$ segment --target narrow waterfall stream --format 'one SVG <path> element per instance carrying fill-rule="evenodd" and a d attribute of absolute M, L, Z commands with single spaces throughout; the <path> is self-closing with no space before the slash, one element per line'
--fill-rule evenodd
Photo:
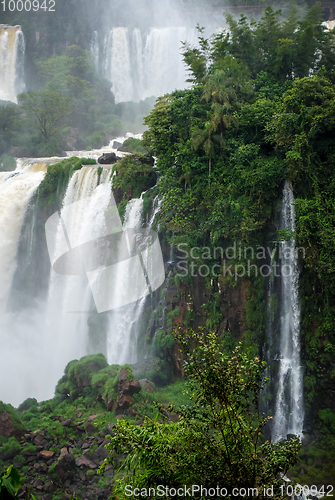
<path fill-rule="evenodd" d="M 107 357 L 110 364 L 137 363 L 137 333 L 138 321 L 141 315 L 146 298 L 146 295 L 137 301 L 123 306 L 114 310 L 109 313 L 107 343 Z M 141 198 L 131 200 L 127 206 L 125 216 L 123 227 L 124 230 L 131 229 L 139 229 L 142 225 L 143 199 Z M 130 287 L 136 285 L 131 281 L 135 278 L 128 274 L 130 270 L 126 267 L 120 267 L 117 277 L 117 283 L 128 285 Z M 117 295 L 119 292 L 117 285 L 111 293 Z"/>
<path fill-rule="evenodd" d="M 298 286 L 299 276 L 296 245 L 294 235 L 289 240 L 281 242 L 280 279 L 279 318 L 280 324 L 279 353 L 279 367 L 273 426 L 272 431 L 272 440 L 276 442 L 282 439 L 286 439 L 287 434 L 302 435 L 304 417 L 303 398 L 303 377 L 301 364 L 300 333 L 300 312 Z M 292 189 L 286 180 L 283 192 L 280 219 L 280 228 L 295 231 L 295 216 L 294 197 Z"/>
<path fill-rule="evenodd" d="M 9 26 L 0 24 L 0 100 L 17 102 L 17 95 L 24 91 L 24 63 L 25 43 L 23 34 L 20 26 Z"/>

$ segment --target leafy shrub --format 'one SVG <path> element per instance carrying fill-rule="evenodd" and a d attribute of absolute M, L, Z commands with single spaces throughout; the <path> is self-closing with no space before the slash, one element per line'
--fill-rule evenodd
<path fill-rule="evenodd" d="M 140 196 L 142 192 L 147 190 L 156 185 L 156 173 L 153 167 L 153 161 L 151 157 L 137 154 L 135 155 L 127 156 L 124 158 L 114 166 L 114 170 L 116 173 L 113 183 L 113 188 L 121 188 L 124 193 L 132 193 L 132 197 L 135 198 Z"/>
<path fill-rule="evenodd" d="M 333 411 L 329 408 L 326 408 L 319 411 L 320 427 L 323 432 L 327 434 L 335 434 L 335 412 Z"/>
<path fill-rule="evenodd" d="M 148 153 L 148 149 L 147 148 L 143 146 L 142 142 L 140 139 L 132 138 L 127 138 L 123 143 L 122 147 L 122 151 L 133 153 L 147 154 Z"/>
<path fill-rule="evenodd" d="M 152 343 L 152 347 L 154 355 L 160 358 L 170 360 L 171 352 L 175 344 L 175 340 L 174 336 L 165 332 L 160 329 L 155 336 Z"/>
<path fill-rule="evenodd" d="M 12 458 L 16 455 L 21 451 L 21 446 L 20 444 L 15 437 L 10 437 L 7 442 L 2 447 L 1 452 L 2 456 L 6 459 Z"/>

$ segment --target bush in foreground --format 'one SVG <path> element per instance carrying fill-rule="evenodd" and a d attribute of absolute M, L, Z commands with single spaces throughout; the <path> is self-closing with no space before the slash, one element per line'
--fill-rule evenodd
<path fill-rule="evenodd" d="M 226 489 L 229 496 L 234 488 L 247 488 L 245 498 L 251 498 L 256 495 L 261 498 L 269 498 L 269 492 L 264 493 L 264 487 L 273 487 L 273 498 L 279 498 L 284 476 L 296 461 L 300 446 L 298 440 L 294 439 L 281 443 L 262 442 L 262 430 L 268 419 L 259 415 L 258 396 L 263 384 L 263 372 L 265 363 L 242 352 L 240 344 L 233 352 L 232 356 L 222 353 L 215 335 L 192 331 L 183 335 L 178 332 L 177 337 L 185 353 L 184 370 L 189 380 L 189 404 L 178 408 L 171 404 L 167 407 L 156 404 L 160 411 L 154 420 L 146 419 L 142 427 L 120 420 L 113 429 L 115 435 L 111 441 L 109 462 L 117 462 L 117 456 L 124 453 L 126 457 L 119 468 L 120 476 L 116 483 L 115 492 L 118 498 L 125 498 L 137 488 L 142 496 L 148 494 L 149 488 L 153 488 L 150 493 L 151 498 L 163 498 L 157 487 L 162 485 L 177 489 L 182 488 L 184 498 L 199 498 L 204 495 L 192 491 L 192 485 L 201 485 L 205 488 Z M 172 411 L 178 415 L 178 422 L 160 422 L 159 417 L 169 416 Z M 221 498 L 218 493 L 211 498 Z M 184 487 L 191 489 L 188 495 Z M 167 492 L 164 498 L 171 497 Z M 195 345 L 193 350 L 189 345 Z"/>

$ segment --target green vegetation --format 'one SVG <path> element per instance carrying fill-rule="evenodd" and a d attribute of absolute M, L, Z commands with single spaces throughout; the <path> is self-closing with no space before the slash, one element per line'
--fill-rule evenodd
<path fill-rule="evenodd" d="M 264 486 L 274 486 L 274 498 L 280 498 L 280 486 L 283 482 L 282 477 L 296 461 L 300 445 L 293 439 L 282 443 L 272 444 L 261 439 L 261 432 L 268 419 L 260 416 L 258 405 L 258 395 L 262 385 L 262 374 L 265 363 L 242 352 L 240 344 L 230 357 L 222 352 L 214 334 L 196 333 L 190 331 L 176 335 L 187 358 L 184 364 L 185 374 L 188 378 L 190 403 L 178 407 L 172 403 L 167 407 L 157 404 L 159 411 L 154 420 L 146 419 L 141 428 L 120 420 L 113 428 L 115 435 L 108 446 L 112 455 L 109 459 L 113 464 L 120 453 L 127 455 L 118 470 L 121 474 L 116 483 L 114 493 L 120 498 L 126 498 L 125 485 L 131 485 L 131 489 L 138 488 L 143 492 L 162 484 L 177 489 L 199 484 L 206 488 L 216 487 L 225 488 L 230 492 L 236 487 L 256 488 L 259 497 L 264 498 Z M 159 422 L 159 416 L 165 418 L 167 411 L 177 413 L 179 422 Z M 150 495 L 159 499 L 159 493 L 155 495 Z M 195 498 L 204 497 L 199 493 Z M 192 341 L 194 349 L 189 348 Z M 192 498 L 190 493 L 186 498 Z"/>
<path fill-rule="evenodd" d="M 192 290 L 194 277 L 201 266 L 216 267 L 205 279 L 209 297 L 204 309 L 206 328 L 222 331 L 222 290 L 245 286 L 247 290 L 246 323 L 242 340 L 245 347 L 251 346 L 256 356 L 264 342 L 265 315 L 264 298 L 264 280 L 253 270 L 238 280 L 226 273 L 224 258 L 214 255 L 213 249 L 218 247 L 225 250 L 233 245 L 256 248 L 278 239 L 274 226 L 278 216 L 278 203 L 285 178 L 290 181 L 296 194 L 296 237 L 299 247 L 306 248 L 306 257 L 300 255 L 302 308 L 302 345 L 307 367 L 305 375 L 306 400 L 316 422 L 327 401 L 331 400 L 329 389 L 334 383 L 335 340 L 333 327 L 335 315 L 334 304 L 334 174 L 334 90 L 335 34 L 323 26 L 319 7 L 315 4 L 301 20 L 294 9 L 284 18 L 270 7 L 266 7 L 259 22 L 249 21 L 242 14 L 238 21 L 227 14 L 228 30 L 205 39 L 203 28 L 199 28 L 199 48 L 184 44 L 184 56 L 193 88 L 161 96 L 145 122 L 150 129 L 144 133 L 143 143 L 157 159 L 158 191 L 164 199 L 160 213 L 160 232 L 164 240 L 175 245 L 182 244 L 187 253 L 183 267 L 189 270 L 178 277 L 177 284 Z M 247 257 L 229 259 L 229 265 L 247 265 Z M 207 252 L 190 253 L 191 247 L 208 248 Z M 250 268 L 261 263 L 255 258 L 249 258 Z"/>
<path fill-rule="evenodd" d="M 122 150 L 131 153 L 136 153 L 145 154 L 148 152 L 146 148 L 142 146 L 142 141 L 138 139 L 134 138 L 129 138 L 124 141 L 122 146 Z"/>
<path fill-rule="evenodd" d="M 156 185 L 156 174 L 153 165 L 153 160 L 150 156 L 146 156 L 141 154 L 136 154 L 125 157 L 112 168 L 117 173 L 113 181 L 113 189 L 121 188 L 125 200 L 131 198 L 129 197 L 139 198 L 142 192 L 147 190 Z"/>
<path fill-rule="evenodd" d="M 38 188 L 38 201 L 42 206 L 42 208 L 47 209 L 50 215 L 56 210 L 60 208 L 69 180 L 74 172 L 81 169 L 82 165 L 87 165 L 96 164 L 96 161 L 91 159 L 81 159 L 73 157 L 74 158 L 68 158 L 48 167 L 46 175 Z"/>
<path fill-rule="evenodd" d="M 60 55 L 36 62 L 36 72 L 39 77 L 39 90 L 31 90 L 19 95 L 19 106 L 0 101 L 0 155 L 5 153 L 14 156 L 29 156 L 38 157 L 60 155 L 64 150 L 100 148 L 112 138 L 127 132 L 139 132 L 143 130 L 143 118 L 152 108 L 153 100 L 149 99 L 136 103 L 129 102 L 116 104 L 108 81 L 102 79 L 96 74 L 92 54 L 76 45 L 71 45 Z M 136 152 L 145 153 L 145 149 L 135 141 L 129 144 Z"/>
<path fill-rule="evenodd" d="M 0 454 L 3 459 L 8 459 L 12 458 L 17 455 L 20 451 L 21 450 L 21 446 L 20 444 L 15 437 L 10 437 L 6 443 L 2 445 Z"/>
<path fill-rule="evenodd" d="M 18 499 L 17 494 L 21 484 L 21 479 L 20 475 L 16 469 L 12 465 L 8 469 L 0 473 L 0 500 L 8 500 L 12 499 L 14 500 Z M 32 495 L 32 500 L 37 500 L 33 497 Z"/>
<path fill-rule="evenodd" d="M 9 404 L 4 404 L 1 400 L 0 402 L 0 413 L 1 415 L 4 411 L 5 412 L 7 413 L 11 421 L 19 432 L 24 432 L 25 428 L 20 418 L 15 411 L 14 407 L 13 406 Z"/>

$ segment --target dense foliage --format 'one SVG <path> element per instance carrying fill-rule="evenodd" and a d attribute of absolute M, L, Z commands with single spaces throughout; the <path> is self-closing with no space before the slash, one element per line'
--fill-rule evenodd
<path fill-rule="evenodd" d="M 177 278 L 189 284 L 204 263 L 211 271 L 204 276 L 211 295 L 207 307 L 207 326 L 221 332 L 223 328 L 220 293 L 228 285 L 236 288 L 237 278 L 224 273 L 225 259 L 213 248 L 226 249 L 234 244 L 242 249 L 242 256 L 231 259 L 228 264 L 247 265 L 242 248 L 264 246 L 282 237 L 275 229 L 278 216 L 278 203 L 285 178 L 291 182 L 296 195 L 296 235 L 298 244 L 306 249 L 305 259 L 301 260 L 302 328 L 303 353 L 306 364 L 305 382 L 308 403 L 315 415 L 327 405 L 334 409 L 333 391 L 334 372 L 331 368 L 335 360 L 334 315 L 334 181 L 334 89 L 335 35 L 322 24 L 319 7 L 315 5 L 301 21 L 294 10 L 285 18 L 268 6 L 259 22 L 249 21 L 242 15 L 238 21 L 227 15 L 228 30 L 205 39 L 203 29 L 199 27 L 199 47 L 184 44 L 184 57 L 193 87 L 189 90 L 175 92 L 158 99 L 154 109 L 145 120 L 149 128 L 144 134 L 144 143 L 157 158 L 157 168 L 160 174 L 159 189 L 164 198 L 161 211 L 161 230 L 167 241 L 181 246 L 176 258 L 184 261 Z M 241 278 L 249 282 L 245 337 L 249 339 L 244 345 L 262 345 L 265 323 L 264 280 L 254 271 Z M 251 258 L 249 264 L 260 264 Z"/>
<path fill-rule="evenodd" d="M 0 155 L 7 154 L 14 156 L 48 156 L 59 155 L 65 150 L 100 148 L 113 137 L 129 132 L 138 132 L 143 129 L 142 120 L 152 107 L 153 99 L 147 99 L 138 103 L 129 102 L 116 104 L 110 88 L 111 84 L 97 75 L 93 60 L 92 54 L 76 45 L 67 48 L 62 55 L 54 56 L 36 63 L 36 73 L 41 77 L 37 90 L 31 90 L 19 96 L 19 105 L 0 101 Z"/>
<path fill-rule="evenodd" d="M 21 479 L 20 475 L 16 469 L 11 466 L 9 468 L 0 474 L 0 500 L 17 500 L 17 493 L 20 487 L 21 483 Z M 34 500 L 34 497 L 31 498 Z"/>
<path fill-rule="evenodd" d="M 184 363 L 185 374 L 189 381 L 189 391 L 190 403 L 180 407 L 158 405 L 161 415 L 167 415 L 167 411 L 177 413 L 179 422 L 160 423 L 157 416 L 155 420 L 147 419 L 140 428 L 121 420 L 113 429 L 115 435 L 108 446 L 113 455 L 112 460 L 120 453 L 127 455 L 120 468 L 123 476 L 118 480 L 115 492 L 119 498 L 126 498 L 136 487 L 141 496 L 148 496 L 149 488 L 153 488 L 150 495 L 156 499 L 162 495 L 156 490 L 161 484 L 177 490 L 186 488 L 185 498 L 201 498 L 209 496 L 198 492 L 191 494 L 192 485 L 200 485 L 204 488 L 227 489 L 226 496 L 231 494 L 233 488 L 246 488 L 246 494 L 240 497 L 251 498 L 255 496 L 266 497 L 264 487 L 274 486 L 273 498 L 281 497 L 278 487 L 282 483 L 283 477 L 296 459 L 299 447 L 296 440 L 273 444 L 261 440 L 261 430 L 268 420 L 260 415 L 258 402 L 259 392 L 262 386 L 262 373 L 264 366 L 257 357 L 253 358 L 242 352 L 241 346 L 237 347 L 231 357 L 222 352 L 221 346 L 217 341 L 215 334 L 195 333 L 191 332 L 177 335 L 187 358 Z M 217 493 L 208 495 L 218 499 L 221 495 Z M 171 498 L 173 494 L 166 493 L 163 498 Z M 190 348 L 191 343 L 196 347 Z"/>

